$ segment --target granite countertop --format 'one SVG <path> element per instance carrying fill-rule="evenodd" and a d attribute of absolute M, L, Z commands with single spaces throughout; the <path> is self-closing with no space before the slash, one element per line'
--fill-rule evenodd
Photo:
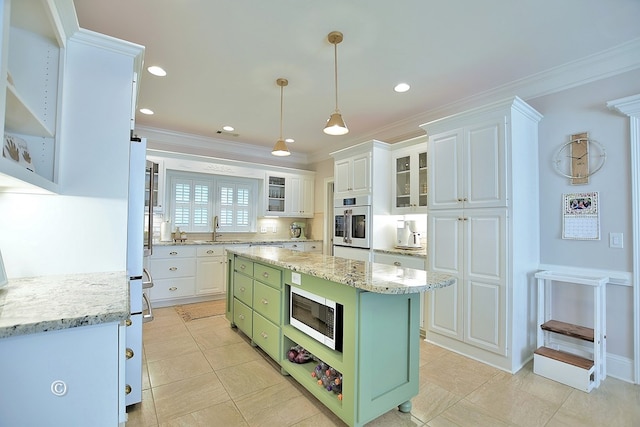
<path fill-rule="evenodd" d="M 320 254 L 293 251 L 287 249 L 268 247 L 253 247 L 244 249 L 229 249 L 228 251 L 250 259 L 345 285 L 372 292 L 387 294 L 398 294 L 415 293 L 437 289 L 453 284 L 455 279 L 449 275 L 408 268 L 404 268 L 369 262 L 360 261 Z"/>
<path fill-rule="evenodd" d="M 44 276 L 14 279 L 10 279 L 7 285 L 0 287 L 0 338 L 105 323 L 122 321 L 129 317 L 129 301 L 128 278 L 125 272 L 108 272 L 104 273 L 96 273 Z"/>
<path fill-rule="evenodd" d="M 152 243 L 155 246 L 163 246 L 186 245 L 235 245 L 240 244 L 263 245 L 289 243 L 322 242 L 322 240 L 316 239 L 306 239 L 302 240 L 288 239 L 255 240 L 221 240 L 217 241 L 205 240 L 188 240 L 188 239 L 182 242 L 178 241 L 174 241 L 164 242 L 160 241 Z"/>
<path fill-rule="evenodd" d="M 419 257 L 426 257 L 427 253 L 426 252 L 426 247 L 414 248 L 410 249 L 400 248 L 395 247 L 388 249 L 374 249 L 373 251 L 378 253 L 382 253 L 396 255 L 403 255 Z"/>

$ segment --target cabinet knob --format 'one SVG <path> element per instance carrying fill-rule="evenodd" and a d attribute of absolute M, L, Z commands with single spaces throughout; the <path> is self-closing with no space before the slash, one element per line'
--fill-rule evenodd
<path fill-rule="evenodd" d="M 172 271 L 177 271 L 178 268 L 176 267 L 170 267 L 169 270 Z"/>
<path fill-rule="evenodd" d="M 130 385 L 128 384 L 126 384 L 125 387 L 125 394 L 127 394 L 127 395 L 131 393 L 132 389 Z"/>
<path fill-rule="evenodd" d="M 178 254 L 178 252 L 174 251 L 172 251 L 168 254 L 174 256 Z"/>
<path fill-rule="evenodd" d="M 177 287 L 170 287 L 169 290 L 172 291 L 176 291 L 177 289 Z"/>
<path fill-rule="evenodd" d="M 240 267 L 241 270 L 243 270 L 247 267 L 246 266 L 245 264 L 241 264 Z"/>
<path fill-rule="evenodd" d="M 267 333 L 263 331 L 260 335 L 265 339 L 269 338 L 268 337 Z"/>
<path fill-rule="evenodd" d="M 212 250 L 207 250 L 206 254 L 207 253 L 208 254 L 212 254 L 215 252 Z"/>
<path fill-rule="evenodd" d="M 240 292 L 244 293 L 246 289 L 245 287 L 241 287 L 239 288 Z"/>
<path fill-rule="evenodd" d="M 264 298 L 261 300 L 261 301 L 263 305 L 268 305 L 268 300 Z"/>
<path fill-rule="evenodd" d="M 245 319 L 245 315 L 243 314 L 241 314 L 238 316 L 240 320 L 244 320 Z"/>
<path fill-rule="evenodd" d="M 127 327 L 132 325 L 132 323 L 131 319 L 126 319 L 125 324 Z"/>
<path fill-rule="evenodd" d="M 396 260 L 393 264 L 394 266 L 398 266 L 398 267 L 402 265 L 401 262 L 397 261 Z"/>
<path fill-rule="evenodd" d="M 130 348 L 126 348 L 125 355 L 126 355 L 126 359 L 130 359 L 134 357 L 134 351 Z"/>
<path fill-rule="evenodd" d="M 268 272 L 264 272 L 263 275 L 264 278 L 268 278 L 269 276 Z"/>

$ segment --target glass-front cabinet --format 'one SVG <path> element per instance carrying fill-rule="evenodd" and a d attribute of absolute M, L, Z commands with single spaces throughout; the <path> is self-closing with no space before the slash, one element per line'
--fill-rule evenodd
<path fill-rule="evenodd" d="M 392 212 L 396 214 L 417 213 L 426 212 L 427 204 L 427 193 L 428 189 L 427 178 L 427 156 L 426 137 L 419 137 L 405 142 L 408 146 L 400 148 L 395 150 L 392 159 L 394 175 L 393 173 L 394 184 L 392 190 Z"/>
<path fill-rule="evenodd" d="M 286 192 L 285 181 L 286 181 L 285 177 L 281 177 L 268 175 L 267 178 L 267 214 L 283 214 L 285 211 L 285 196 Z"/>

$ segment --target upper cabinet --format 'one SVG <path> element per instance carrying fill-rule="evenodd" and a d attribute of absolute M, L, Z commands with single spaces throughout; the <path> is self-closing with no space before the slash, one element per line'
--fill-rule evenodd
<path fill-rule="evenodd" d="M 460 123 L 459 127 L 441 132 L 430 133 L 429 142 L 428 175 L 429 179 L 428 204 L 431 209 L 471 208 L 476 207 L 507 207 L 505 179 L 506 168 L 505 157 L 506 153 L 505 132 L 506 123 L 504 114 L 493 117 L 484 118 L 471 125 Z"/>
<path fill-rule="evenodd" d="M 60 126 L 61 84 L 65 61 L 64 57 L 66 42 L 71 33 L 77 29 L 72 0 L 48 1 L 14 1 L 6 0 L 2 10 L 2 53 L 0 69 L 0 113 L 3 117 L 3 155 L 0 159 L 0 185 L 5 191 L 58 192 L 57 179 L 58 131 Z"/>
<path fill-rule="evenodd" d="M 367 194 L 371 194 L 371 151 L 344 158 L 336 159 L 334 166 L 335 182 L 334 187 L 334 193 L 336 198 L 347 197 L 351 195 Z"/>
<path fill-rule="evenodd" d="M 391 188 L 392 194 L 392 205 L 391 210 L 393 214 L 426 213 L 427 207 L 427 136 L 423 136 L 409 140 L 391 145 L 393 149 L 392 158 L 393 183 Z"/>
<path fill-rule="evenodd" d="M 270 215 L 312 218 L 314 211 L 314 197 L 315 177 L 312 175 L 271 173 L 267 171 L 265 179 L 265 186 L 266 204 L 265 215 Z"/>

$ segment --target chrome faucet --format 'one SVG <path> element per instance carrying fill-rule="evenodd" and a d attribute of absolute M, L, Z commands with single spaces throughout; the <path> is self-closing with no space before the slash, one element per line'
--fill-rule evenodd
<path fill-rule="evenodd" d="M 217 230 L 219 226 L 218 221 L 218 215 L 214 216 L 212 222 L 213 230 L 212 237 L 212 241 L 215 242 L 217 237 L 216 230 Z"/>

